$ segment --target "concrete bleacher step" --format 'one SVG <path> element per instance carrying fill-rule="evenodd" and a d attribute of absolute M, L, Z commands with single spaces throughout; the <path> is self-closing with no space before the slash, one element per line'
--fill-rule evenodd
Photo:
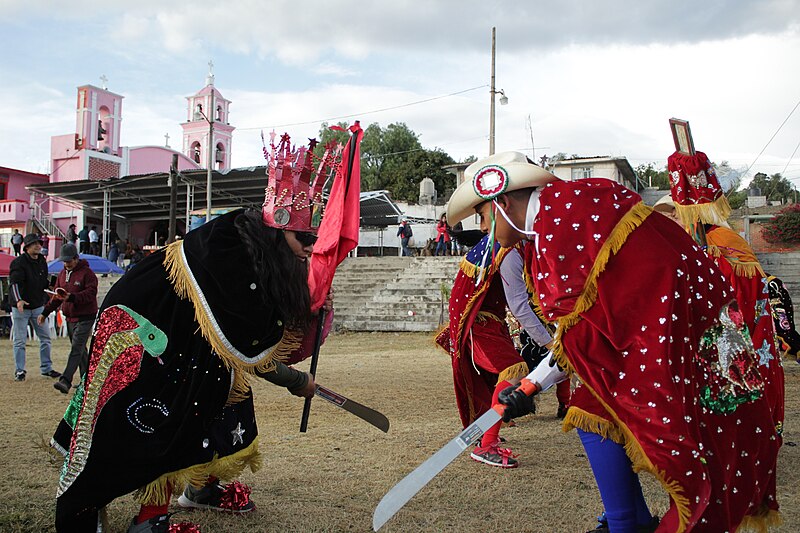
<path fill-rule="evenodd" d="M 435 331 L 439 326 L 441 317 L 447 315 L 447 293 L 452 285 L 461 257 L 391 257 L 387 258 L 349 258 L 339 268 L 334 280 L 335 298 L 335 313 L 334 326 L 340 329 L 355 331 Z M 444 312 L 441 310 L 444 298 Z"/>

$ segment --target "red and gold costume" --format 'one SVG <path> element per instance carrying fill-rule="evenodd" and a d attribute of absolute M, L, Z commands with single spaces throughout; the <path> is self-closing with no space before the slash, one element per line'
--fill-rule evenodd
<path fill-rule="evenodd" d="M 670 173 L 671 193 L 678 217 L 695 239 L 699 246 L 704 246 L 707 253 L 733 287 L 738 305 L 758 356 L 758 368 L 765 382 L 765 394 L 770 406 L 773 422 L 780 438 L 783 426 L 784 406 L 784 375 L 778 348 L 776 344 L 774 324 L 772 318 L 766 276 L 749 244 L 727 225 L 726 219 L 730 214 L 730 207 L 720 185 L 711 163 L 702 151 L 692 155 L 676 152 L 668 158 L 668 169 Z"/>
<path fill-rule="evenodd" d="M 574 427 L 605 436 L 623 445 L 635 471 L 646 470 L 655 476 L 670 495 L 671 505 L 656 531 L 732 532 L 742 525 L 764 525 L 778 520 L 774 480 L 779 440 L 764 393 L 764 382 L 731 286 L 704 252 L 675 223 L 652 213 L 637 194 L 614 182 L 602 179 L 586 179 L 572 182 L 557 181 L 543 186 L 539 197 L 540 207 L 532 227 L 537 235 L 534 246 L 527 246 L 526 267 L 545 318 L 558 323 L 554 352 L 561 365 L 581 379 L 565 421 L 565 430 Z"/>
<path fill-rule="evenodd" d="M 507 250 L 503 249 L 496 250 L 496 257 L 485 267 L 481 266 L 484 251 L 487 247 L 488 237 L 484 237 L 462 260 L 451 293 L 449 307 L 449 326 L 437 335 L 436 343 L 451 355 L 456 399 L 462 423 L 465 427 L 491 408 L 493 394 L 498 384 L 510 379 L 524 377 L 528 372 L 527 366 L 515 348 L 505 321 L 506 303 L 501 277 L 496 274 Z"/>

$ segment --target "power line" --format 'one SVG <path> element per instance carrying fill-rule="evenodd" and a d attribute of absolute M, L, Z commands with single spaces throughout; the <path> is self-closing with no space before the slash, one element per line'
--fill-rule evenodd
<path fill-rule="evenodd" d="M 743 175 L 743 176 L 747 175 L 747 174 L 769 145 L 782 128 L 792 115 L 796 109 L 800 106 L 800 99 L 778 128 L 753 161 L 748 167 Z"/>
<path fill-rule="evenodd" d="M 795 154 L 800 147 L 800 143 L 799 141 L 795 148 L 788 160 L 786 165 L 781 173 L 782 177 L 785 173 Z"/>
<path fill-rule="evenodd" d="M 329 122 L 338 120 L 363 116 L 412 106 L 437 100 L 461 94 L 483 88 L 488 87 L 488 84 L 482 85 L 447 94 L 394 106 L 364 112 L 345 115 L 325 118 L 302 122 L 291 123 L 268 126 L 237 128 L 240 131 L 267 129 L 267 130 L 301 125 L 318 124 L 324 122 Z"/>

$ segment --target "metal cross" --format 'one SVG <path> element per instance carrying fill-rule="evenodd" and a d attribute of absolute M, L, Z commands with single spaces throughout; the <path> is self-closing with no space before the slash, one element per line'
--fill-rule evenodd
<path fill-rule="evenodd" d="M 108 78 L 107 78 L 104 73 L 103 75 L 101 75 L 99 79 L 102 81 L 102 88 L 105 90 L 107 90 L 107 84 Z"/>
<path fill-rule="evenodd" d="M 165 136 L 165 147 L 169 148 L 170 147 L 169 142 L 169 137 L 170 137 L 168 133 L 166 133 Z"/>
<path fill-rule="evenodd" d="M 213 67 L 214 65 L 212 60 L 209 60 L 208 64 L 209 68 L 209 76 L 213 75 Z"/>

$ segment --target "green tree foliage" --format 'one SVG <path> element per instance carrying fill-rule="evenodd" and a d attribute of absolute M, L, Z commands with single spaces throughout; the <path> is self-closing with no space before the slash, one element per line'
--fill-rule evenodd
<path fill-rule="evenodd" d="M 728 195 L 728 200 L 730 205 L 732 209 L 740 209 L 745 205 L 747 197 L 747 189 L 742 191 L 733 192 Z"/>
<path fill-rule="evenodd" d="M 780 201 L 784 203 L 793 195 L 793 184 L 787 179 L 783 177 L 778 173 L 768 176 L 764 173 L 758 172 L 751 182 L 750 187 L 758 187 L 761 191 L 761 196 L 766 196 L 768 201 Z"/>
<path fill-rule="evenodd" d="M 765 224 L 762 230 L 762 234 L 766 242 L 791 244 L 800 243 L 800 204 L 790 204 L 789 206 L 781 210 L 776 217 Z"/>
<path fill-rule="evenodd" d="M 423 148 L 416 133 L 403 123 L 393 123 L 383 128 L 377 123 L 372 123 L 364 131 L 364 135 L 361 145 L 361 175 L 362 191 L 375 190 L 388 190 L 394 199 L 412 202 L 417 202 L 419 195 L 419 182 L 426 177 L 433 179 L 438 195 L 443 196 L 447 189 L 453 189 L 455 185 L 455 177 L 440 167 L 456 162 L 447 154 L 439 149 L 430 150 Z M 328 125 L 323 123 L 320 132 L 321 144 L 328 140 L 347 141 L 349 133 L 330 130 Z M 340 123 L 338 125 L 346 130 L 347 125 Z"/>
<path fill-rule="evenodd" d="M 670 189 L 669 176 L 667 169 L 663 166 L 656 166 L 655 162 L 639 165 L 635 168 L 635 172 L 640 181 L 648 186 L 651 186 L 661 190 Z"/>

